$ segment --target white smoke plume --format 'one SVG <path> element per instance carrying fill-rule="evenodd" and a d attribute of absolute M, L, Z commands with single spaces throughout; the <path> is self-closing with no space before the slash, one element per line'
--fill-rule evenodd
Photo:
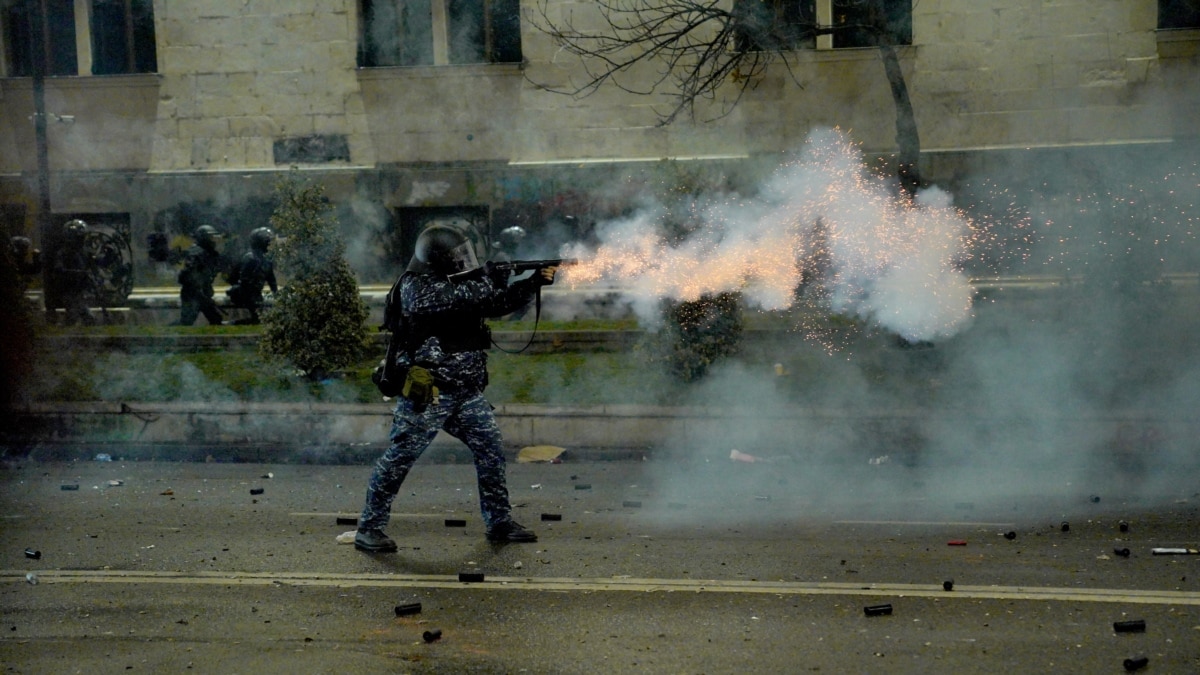
<path fill-rule="evenodd" d="M 694 301 L 706 295 L 738 290 L 752 307 L 780 311 L 793 306 L 801 281 L 821 284 L 832 312 L 861 319 L 913 342 L 953 336 L 971 317 L 971 287 L 959 265 L 969 253 L 973 226 L 940 189 L 928 190 L 912 201 L 895 190 L 894 182 L 867 172 L 860 150 L 839 130 L 821 130 L 811 133 L 798 159 L 781 167 L 757 196 L 698 205 L 694 212 L 701 225 L 682 242 L 668 243 L 661 226 L 665 208 L 647 208 L 626 219 L 597 226 L 599 245 L 591 251 L 578 244 L 566 252 L 584 262 L 563 272 L 567 285 L 575 286 L 607 281 L 623 288 L 641 318 L 653 325 L 659 299 Z"/>

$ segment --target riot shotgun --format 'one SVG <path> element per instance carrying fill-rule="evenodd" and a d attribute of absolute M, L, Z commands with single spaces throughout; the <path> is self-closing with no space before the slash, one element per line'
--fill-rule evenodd
<path fill-rule="evenodd" d="M 505 275 L 500 277 L 500 281 L 506 280 L 509 273 L 517 274 L 532 270 L 538 270 L 543 268 L 579 264 L 578 259 L 569 258 L 561 259 L 523 260 L 495 262 L 497 261 L 489 261 L 482 266 L 473 270 L 450 275 L 449 279 L 454 282 L 481 278 L 482 276 Z"/>
<path fill-rule="evenodd" d="M 575 258 L 562 258 L 558 259 L 526 260 L 495 262 L 489 263 L 494 270 L 516 273 L 522 273 L 526 271 L 543 269 L 549 267 L 567 266 L 579 264 L 579 260 Z"/>

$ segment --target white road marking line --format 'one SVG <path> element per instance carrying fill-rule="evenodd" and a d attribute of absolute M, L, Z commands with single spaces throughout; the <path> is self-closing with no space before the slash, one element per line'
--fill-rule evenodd
<path fill-rule="evenodd" d="M 294 517 L 317 517 L 340 518 L 358 518 L 361 514 L 360 512 L 348 513 L 326 512 L 292 512 L 287 515 Z M 400 513 L 394 512 L 390 515 L 392 519 L 401 518 L 425 518 L 452 517 L 457 515 L 451 512 L 443 513 Z"/>
<path fill-rule="evenodd" d="M 39 581 L 44 584 L 67 583 L 98 583 L 261 586 L 278 585 L 329 587 L 390 587 L 544 591 L 619 592 L 665 592 L 914 597 L 934 597 L 945 600 L 970 599 L 1032 600 L 1174 605 L 1200 605 L 1200 592 L 1121 589 L 957 585 L 948 593 L 940 585 L 879 583 L 873 584 L 830 582 L 788 582 L 680 579 L 487 577 L 483 582 L 461 582 L 453 575 L 333 574 L 325 573 L 169 572 L 105 570 L 52 570 L 38 572 Z M 25 571 L 0 570 L 0 583 L 25 583 Z"/>
<path fill-rule="evenodd" d="M 1015 523 L 1003 523 L 968 521 L 901 521 L 879 520 L 844 520 L 840 521 L 835 521 L 835 524 L 850 525 L 901 525 L 924 526 L 952 526 L 961 527 L 966 526 L 995 527 L 1014 527 Z"/>

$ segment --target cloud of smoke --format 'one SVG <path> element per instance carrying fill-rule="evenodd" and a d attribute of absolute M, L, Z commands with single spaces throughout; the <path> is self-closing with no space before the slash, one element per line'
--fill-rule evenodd
<path fill-rule="evenodd" d="M 681 241 L 669 243 L 662 226 L 666 208 L 648 207 L 625 219 L 602 224 L 596 229 L 600 243 L 593 251 L 576 244 L 567 253 L 585 262 L 564 272 L 566 283 L 575 286 L 604 281 L 621 284 L 639 316 L 652 325 L 660 299 L 692 301 L 709 294 L 740 291 L 751 306 L 768 310 L 788 309 L 795 303 L 797 286 L 811 277 L 824 287 L 831 311 L 867 321 L 913 341 L 946 337 L 957 333 L 971 317 L 971 288 L 958 264 L 969 251 L 972 230 L 970 221 L 950 204 L 949 195 L 935 188 L 911 200 L 897 194 L 890 181 L 866 171 L 860 151 L 840 130 L 818 130 L 811 133 L 798 160 L 782 167 L 756 197 L 698 204 L 692 210 L 700 225 Z"/>

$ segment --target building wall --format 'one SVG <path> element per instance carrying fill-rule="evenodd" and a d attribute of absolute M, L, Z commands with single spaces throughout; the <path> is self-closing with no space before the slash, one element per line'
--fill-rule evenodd
<path fill-rule="evenodd" d="M 839 125 L 872 154 L 895 149 L 895 110 L 879 53 L 874 49 L 797 51 L 789 70 L 776 66 L 757 79 L 736 108 L 718 121 L 701 121 L 723 111 L 719 101 L 699 108 L 700 121 L 684 120 L 660 127 L 654 106 L 664 100 L 605 88 L 581 99 L 548 92 L 537 84 L 561 84 L 581 75 L 579 67 L 527 21 L 523 27 L 524 64 L 356 69 L 360 17 L 355 0 L 155 1 L 159 72 L 153 75 L 49 78 L 46 84 L 52 186 L 53 211 L 115 210 L 133 213 L 135 239 L 154 225 L 157 209 L 181 200 L 229 205 L 252 189 L 269 196 L 269 174 L 287 169 L 293 161 L 276 161 L 279 142 L 329 138 L 345 141 L 347 156 L 303 164 L 333 177 L 333 199 L 363 199 L 390 207 L 484 204 L 496 207 L 517 194 L 537 199 L 536 182 L 562 192 L 577 168 L 587 162 L 681 158 L 769 158 L 800 145 L 812 127 Z M 1158 34 L 1154 0 L 922 0 L 914 3 L 913 45 L 898 49 L 927 158 L 952 153 L 965 154 L 1012 148 L 1136 144 L 1200 138 L 1199 31 Z M 0 82 L 0 201 L 33 205 L 36 173 L 30 80 L 4 77 Z M 585 18 L 591 3 L 545 0 L 548 15 Z M 556 166 L 551 176 L 527 171 Z"/>

